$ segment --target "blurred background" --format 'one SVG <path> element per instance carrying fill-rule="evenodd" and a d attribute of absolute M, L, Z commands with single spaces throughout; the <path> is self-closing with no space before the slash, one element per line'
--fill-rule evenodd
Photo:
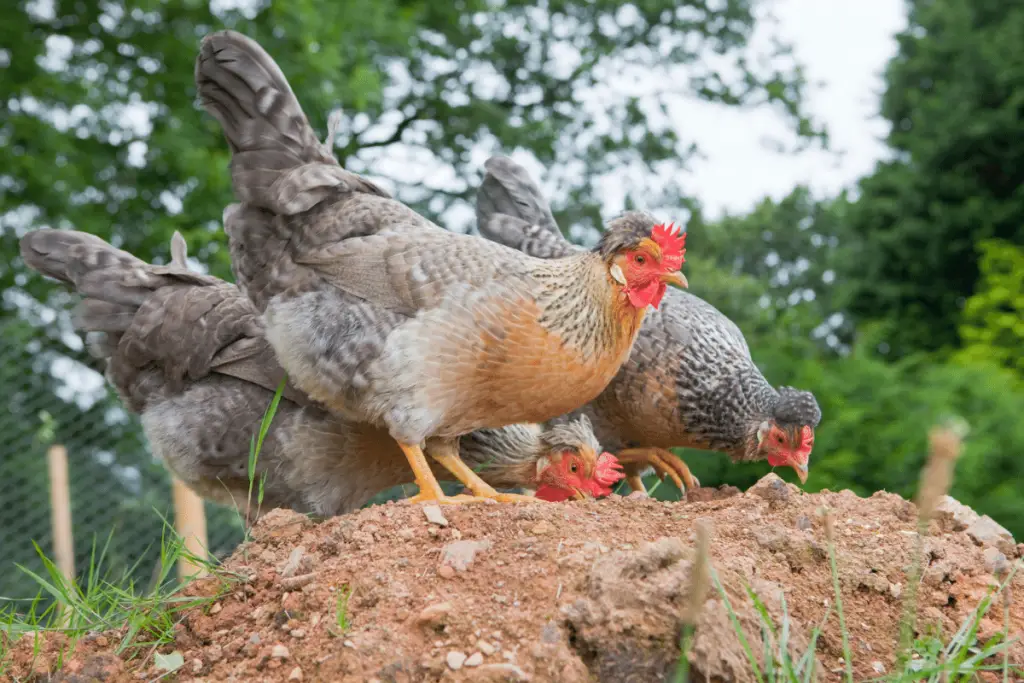
<path fill-rule="evenodd" d="M 231 200 L 227 148 L 215 122 L 194 103 L 193 63 L 201 36 L 227 26 L 258 39 L 279 62 L 320 134 L 333 107 L 345 108 L 336 151 L 341 161 L 453 230 L 474 231 L 472 207 L 485 158 L 509 153 L 543 183 L 562 226 L 575 241 L 592 242 L 602 219 L 638 206 L 687 225 L 690 288 L 736 321 L 770 382 L 814 390 L 823 410 L 807 488 L 913 494 L 930 424 L 960 416 L 971 428 L 952 494 L 1024 537 L 1024 40 L 1024 5 L 1000 0 L 875 0 L 863 3 L 823 3 L 818 0 L 645 0 L 641 1 L 393 0 L 148 0 L 34 0 L 8 3 L 0 30 L 0 388 L 0 597 L 31 598 L 39 586 L 13 565 L 41 570 L 35 547 L 53 555 L 49 461 L 66 452 L 76 567 L 89 567 L 92 546 L 107 547 L 107 567 L 145 583 L 153 577 L 165 518 L 172 518 L 171 485 L 161 465 L 152 459 L 135 417 L 124 412 L 69 323 L 70 294 L 23 267 L 17 241 L 29 229 L 56 227 L 92 232 L 145 259 L 166 262 L 172 231 L 185 234 L 194 266 L 230 278 L 220 213 Z M 769 469 L 765 463 L 737 467 L 716 453 L 685 454 L 704 485 L 749 485 Z M 236 511 L 206 505 L 209 545 L 215 555 L 228 554 L 243 536 Z M 657 496 L 677 497 L 670 483 Z"/>

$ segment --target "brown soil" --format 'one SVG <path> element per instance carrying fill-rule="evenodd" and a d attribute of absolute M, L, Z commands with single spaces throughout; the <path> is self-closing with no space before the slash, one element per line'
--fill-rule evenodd
<path fill-rule="evenodd" d="M 448 527 L 429 523 L 421 507 L 395 502 L 317 524 L 291 512 L 272 511 L 254 528 L 253 541 L 227 561 L 225 569 L 242 577 L 213 605 L 186 615 L 175 643 L 161 649 L 182 653 L 185 664 L 170 680 L 257 681 L 647 681 L 670 680 L 678 658 L 678 637 L 687 608 L 696 521 L 709 520 L 712 528 L 711 559 L 755 653 L 762 653 L 761 626 L 744 586 L 751 585 L 780 624 L 783 598 L 791 621 L 791 651 L 803 653 L 812 629 L 822 621 L 834 596 L 821 505 L 833 509 L 840 582 L 858 682 L 890 670 L 916 534 L 914 505 L 886 492 L 862 500 L 849 492 L 804 494 L 770 474 L 744 495 L 733 489 L 696 491 L 687 503 L 666 503 L 634 498 L 560 504 L 473 505 L 443 509 Z M 994 583 L 992 567 L 1006 564 L 995 551 L 978 545 L 950 517 L 933 523 L 920 595 L 920 630 L 936 626 L 951 636 Z M 690 680 L 749 681 L 754 679 L 719 594 L 712 586 L 700 610 Z M 118 633 L 83 638 L 54 681 L 137 681 L 157 678 L 152 657 L 127 662 L 112 654 Z M 64 639 L 50 635 L 35 658 L 30 637 L 15 647 L 15 676 L 56 668 Z M 838 679 L 843 651 L 834 610 L 816 648 L 823 681 Z M 347 613 L 351 627 L 340 633 L 337 616 L 338 594 L 352 588 Z M 1001 603 L 982 624 L 982 641 L 1003 628 Z M 1024 632 L 1024 603 L 1011 601 L 1011 633 Z M 210 578 L 193 584 L 193 592 L 213 594 L 219 581 Z M 1024 643 L 1012 648 L 1011 661 L 1024 665 Z M 1023 546 L 1002 547 L 1012 556 Z"/>

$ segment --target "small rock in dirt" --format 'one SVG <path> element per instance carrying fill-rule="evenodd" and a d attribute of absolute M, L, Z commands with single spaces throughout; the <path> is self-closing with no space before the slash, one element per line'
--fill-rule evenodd
<path fill-rule="evenodd" d="M 287 647 L 281 644 L 275 644 L 273 648 L 272 647 L 271 657 L 275 659 L 280 659 L 282 660 L 290 658 L 290 653 Z"/>
<path fill-rule="evenodd" d="M 261 640 L 259 633 L 253 633 L 249 639 L 249 643 L 256 645 L 260 644 Z"/>
<path fill-rule="evenodd" d="M 1009 568 L 1009 562 L 1005 554 L 993 547 L 989 547 L 984 550 L 983 555 L 985 563 L 986 569 L 997 576 L 1003 575 Z"/>
<path fill-rule="evenodd" d="M 455 671 L 460 670 L 466 662 L 468 658 L 465 654 L 459 651 L 450 651 L 446 657 L 446 662 L 449 668 Z"/>
<path fill-rule="evenodd" d="M 356 649 L 356 646 L 354 642 L 350 640 L 346 640 L 343 642 L 343 646 L 352 649 Z"/>
<path fill-rule="evenodd" d="M 480 541 L 464 540 L 455 541 L 446 545 L 442 551 L 441 563 L 452 567 L 457 571 L 466 571 L 474 560 L 478 552 L 486 551 L 491 548 L 492 544 L 490 540 L 485 539 Z"/>
<path fill-rule="evenodd" d="M 431 605 L 423 609 L 415 619 L 416 625 L 435 627 L 444 623 L 445 620 L 452 610 L 452 604 L 448 602 L 444 602 Z"/>
<path fill-rule="evenodd" d="M 303 546 L 299 546 L 291 551 L 287 561 L 281 571 L 280 575 L 284 578 L 291 577 L 295 575 L 305 554 L 306 550 Z"/>
<path fill-rule="evenodd" d="M 891 596 L 895 599 L 899 599 L 902 593 L 902 586 L 899 582 L 889 585 L 889 592 Z"/>
<path fill-rule="evenodd" d="M 253 529 L 252 538 L 258 542 L 264 542 L 271 539 L 285 539 L 296 535 L 314 523 L 306 516 L 286 509 L 275 509 L 262 516 Z"/>
<path fill-rule="evenodd" d="M 415 531 L 410 528 L 402 528 L 398 533 L 399 537 L 404 540 L 412 540 L 415 536 Z"/>
<path fill-rule="evenodd" d="M 483 655 L 479 652 L 475 652 L 466 659 L 463 666 L 470 667 L 475 667 L 480 666 L 483 662 Z"/>
<path fill-rule="evenodd" d="M 484 654 L 489 656 L 494 654 L 496 652 L 496 648 L 488 642 L 483 640 L 481 640 L 476 643 L 476 648 Z"/>
<path fill-rule="evenodd" d="M 872 662 L 872 668 L 875 672 L 879 674 L 884 674 L 885 670 L 884 664 L 880 661 L 877 660 Z"/>
<path fill-rule="evenodd" d="M 531 533 L 538 535 L 545 535 L 549 533 L 553 530 L 553 526 L 549 522 L 545 520 L 541 520 L 531 529 Z"/>
<path fill-rule="evenodd" d="M 953 531 L 962 531 L 979 519 L 979 515 L 974 510 L 958 501 L 949 495 L 945 495 L 940 500 L 936 508 L 936 516 L 939 521 Z"/>
<path fill-rule="evenodd" d="M 288 677 L 288 681 L 302 681 L 304 676 L 300 667 L 294 667 L 291 671 Z"/>
<path fill-rule="evenodd" d="M 221 646 L 216 644 L 208 647 L 205 651 L 206 657 L 211 663 L 215 663 L 219 661 L 223 658 L 223 650 Z"/>
<path fill-rule="evenodd" d="M 977 544 L 994 546 L 1005 554 L 1012 554 L 1014 550 L 1014 540 L 1010 532 L 996 522 L 990 516 L 984 515 L 979 518 L 966 529 L 967 533 Z"/>
<path fill-rule="evenodd" d="M 192 660 L 191 665 L 193 675 L 197 675 L 203 670 L 204 664 L 202 660 L 197 658 Z"/>
<path fill-rule="evenodd" d="M 796 487 L 788 484 L 777 475 L 773 473 L 769 473 L 753 485 L 747 492 L 750 495 L 757 496 L 770 502 L 783 502 L 788 501 L 791 495 L 791 488 L 796 490 Z"/>
<path fill-rule="evenodd" d="M 220 603 L 214 603 L 208 612 L 212 615 L 218 614 L 222 609 L 222 607 Z"/>
<path fill-rule="evenodd" d="M 450 524 L 443 514 L 440 507 L 437 505 L 424 505 L 422 509 L 427 521 L 432 524 L 442 527 L 446 527 Z"/>
<path fill-rule="evenodd" d="M 638 491 L 633 491 L 624 498 L 627 500 L 647 500 L 651 498 L 648 493 L 641 490 L 636 490 Z"/>
<path fill-rule="evenodd" d="M 531 680 L 529 675 L 519 667 L 510 663 L 497 663 L 480 666 L 476 671 L 475 680 L 499 682 L 510 681 L 527 682 Z"/>
<path fill-rule="evenodd" d="M 301 575 L 283 578 L 280 583 L 285 590 L 292 591 L 300 589 L 312 583 L 316 577 L 315 572 Z"/>
<path fill-rule="evenodd" d="M 290 635 L 294 638 L 299 639 L 304 638 L 306 634 L 305 630 L 301 629 L 294 629 L 290 631 Z"/>
<path fill-rule="evenodd" d="M 806 515 L 803 514 L 798 516 L 796 523 L 797 528 L 801 530 L 809 530 L 813 528 L 813 524 L 810 518 Z"/>
<path fill-rule="evenodd" d="M 447 565 L 442 565 L 438 570 L 439 576 L 446 579 L 450 579 L 454 577 L 456 572 L 451 566 Z"/>

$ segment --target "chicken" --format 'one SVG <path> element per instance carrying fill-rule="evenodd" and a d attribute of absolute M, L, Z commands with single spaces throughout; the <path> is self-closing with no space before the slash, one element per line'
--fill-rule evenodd
<path fill-rule="evenodd" d="M 773 467 L 793 467 L 802 484 L 806 482 L 809 459 L 821 413 L 814 394 L 789 387 L 772 388 L 753 361 L 740 329 L 713 306 L 686 291 L 669 291 L 658 311 L 646 317 L 630 357 L 601 395 L 570 415 L 588 415 L 603 446 L 616 454 L 628 473 L 627 480 L 633 490 L 644 490 L 640 474 L 650 464 L 662 478 L 668 473 L 681 489 L 700 486 L 685 464 L 665 449 L 677 446 L 725 452 L 735 461 L 767 460 Z M 478 230 L 486 237 L 544 259 L 563 259 L 584 251 L 564 239 L 545 199 L 526 171 L 507 157 L 492 157 L 486 164 L 486 173 L 477 198 Z"/>
<path fill-rule="evenodd" d="M 92 235 L 73 231 L 37 230 L 21 240 L 21 253 L 28 266 L 67 284 L 84 297 L 73 316 L 78 330 L 87 333 L 91 353 L 106 362 L 106 374 L 129 411 L 138 413 L 154 453 L 179 478 L 205 498 L 247 510 L 250 490 L 249 448 L 284 374 L 265 339 L 260 313 L 234 285 L 187 270 L 185 242 L 177 233 L 172 243 L 172 265 L 152 266 Z M 255 477 L 266 477 L 263 508 L 285 507 L 326 517 L 355 510 L 380 491 L 409 481 L 409 471 L 401 452 L 385 430 L 334 417 L 289 385 L 285 390 L 255 466 Z M 466 434 L 460 444 L 465 462 L 493 486 L 536 488 L 538 498 L 549 500 L 605 495 L 622 475 L 612 456 L 598 456 L 599 447 L 586 419 L 543 431 L 535 425 L 518 425 Z"/>
<path fill-rule="evenodd" d="M 677 229 L 636 211 L 613 221 L 597 249 L 554 261 L 539 260 L 481 238 L 447 232 L 420 216 L 368 180 L 343 169 L 316 136 L 279 67 L 256 42 L 228 30 L 205 37 L 196 64 L 196 82 L 202 105 L 220 122 L 232 153 L 231 172 L 237 203 L 224 212 L 237 283 L 265 314 L 267 339 L 295 385 L 336 415 L 386 428 L 408 459 L 420 491 L 413 501 L 462 502 L 444 496 L 429 467 L 423 449 L 479 498 L 510 502 L 521 497 L 498 493 L 460 460 L 458 437 L 477 429 L 544 420 L 571 411 L 599 395 L 626 359 L 648 307 L 657 307 L 669 284 L 683 285 L 684 242 Z"/>

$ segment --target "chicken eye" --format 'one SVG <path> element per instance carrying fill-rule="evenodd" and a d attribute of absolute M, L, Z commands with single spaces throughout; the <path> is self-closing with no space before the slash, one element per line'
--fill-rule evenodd
<path fill-rule="evenodd" d="M 574 462 L 570 464 L 570 472 L 575 473 L 577 472 L 578 468 L 578 464 Z"/>
<path fill-rule="evenodd" d="M 637 254 L 634 258 L 636 264 L 639 265 L 644 265 L 646 262 L 646 258 L 645 256 L 641 254 Z"/>

